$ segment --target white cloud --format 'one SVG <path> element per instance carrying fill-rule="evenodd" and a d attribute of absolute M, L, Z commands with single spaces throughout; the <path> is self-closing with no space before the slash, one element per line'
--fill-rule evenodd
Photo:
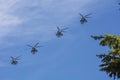
<path fill-rule="evenodd" d="M 80 12 L 85 11 L 85 7 L 92 2 L 94 1 L 88 0 L 62 0 L 58 1 L 54 0 L 31 0 L 27 1 L 26 0 L 22 1 L 19 5 L 20 6 L 19 9 L 20 10 L 18 14 L 23 15 L 21 16 L 28 20 L 30 19 L 30 20 L 34 18 L 34 19 L 36 18 L 42 20 L 49 20 L 49 22 L 52 18 L 52 20 L 56 20 L 57 18 L 57 21 L 62 22 L 62 20 L 65 24 L 66 21 L 70 21 L 76 14 L 77 16 L 79 11 Z M 94 0 L 95 3 L 96 0 Z"/>
<path fill-rule="evenodd" d="M 19 0 L 0 0 L 0 31 L 1 35 L 0 33 L 0 39 L 2 39 L 2 37 L 6 36 L 13 28 L 14 30 L 14 26 L 20 24 L 21 22 L 21 21 L 18 16 L 13 15 L 10 13 L 15 11 L 13 9 L 18 1 Z"/>

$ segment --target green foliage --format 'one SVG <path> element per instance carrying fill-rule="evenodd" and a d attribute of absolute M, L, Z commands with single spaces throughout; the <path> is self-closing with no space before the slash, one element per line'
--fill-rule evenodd
<path fill-rule="evenodd" d="M 117 78 L 120 78 L 120 57 L 110 56 L 112 55 L 99 54 L 101 55 L 97 55 L 97 58 L 98 56 L 101 60 L 102 64 L 98 65 L 101 67 L 100 71 L 102 71 L 106 72 L 109 76 L 110 78 L 114 77 L 114 80 Z"/>
<path fill-rule="evenodd" d="M 109 54 L 118 55 L 120 55 L 120 37 L 118 36 L 113 35 L 109 34 L 102 36 L 90 36 L 94 39 L 97 40 L 101 40 L 100 43 L 101 46 L 108 46 L 110 49 Z"/>
<path fill-rule="evenodd" d="M 107 34 L 106 35 L 100 36 L 91 36 L 92 38 L 96 40 L 100 40 L 100 41 L 99 45 L 104 47 L 105 46 L 109 46 L 107 47 L 111 50 L 107 51 L 109 52 L 105 54 L 100 54 L 96 56 L 101 59 L 102 64 L 98 65 L 101 67 L 100 71 L 102 71 L 106 72 L 109 76 L 110 78 L 113 77 L 114 79 L 115 80 L 116 78 L 120 78 L 120 37 L 115 35 Z"/>
<path fill-rule="evenodd" d="M 103 36 L 90 36 L 96 40 L 99 40 L 105 37 Z"/>

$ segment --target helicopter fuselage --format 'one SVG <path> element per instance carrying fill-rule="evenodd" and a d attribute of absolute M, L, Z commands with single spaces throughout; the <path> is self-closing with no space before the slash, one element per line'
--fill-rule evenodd
<path fill-rule="evenodd" d="M 33 47 L 31 51 L 31 53 L 35 54 L 35 53 L 39 51 L 34 47 Z"/>
<path fill-rule="evenodd" d="M 57 31 L 56 36 L 59 37 L 63 36 L 63 33 L 61 31 Z"/>
<path fill-rule="evenodd" d="M 85 17 L 84 17 L 82 17 L 80 21 L 82 25 L 83 24 L 88 21 L 87 20 Z"/>
<path fill-rule="evenodd" d="M 17 60 L 12 60 L 11 64 L 15 65 L 19 62 Z"/>

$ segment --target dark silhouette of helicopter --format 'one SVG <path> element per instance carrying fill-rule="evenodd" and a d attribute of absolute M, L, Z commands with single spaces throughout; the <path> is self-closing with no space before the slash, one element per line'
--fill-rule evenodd
<path fill-rule="evenodd" d="M 28 45 L 27 46 L 31 47 L 31 53 L 34 54 L 39 51 L 36 49 L 39 47 L 44 47 L 42 46 L 38 46 L 39 43 L 36 43 L 34 46 Z"/>
<path fill-rule="evenodd" d="M 57 28 L 58 32 L 57 30 L 56 35 L 59 39 L 62 35 L 63 37 L 63 31 L 64 33 L 66 29 L 69 29 L 67 27 L 62 29 L 61 30 L 58 26 Z"/>
<path fill-rule="evenodd" d="M 12 58 L 11 63 L 13 65 L 19 64 L 18 63 L 18 61 L 20 56 L 16 57 L 12 57 L 11 55 L 11 60 Z"/>
<path fill-rule="evenodd" d="M 120 5 L 120 2 L 117 4 Z M 120 8 L 119 9 L 120 11 Z"/>
<path fill-rule="evenodd" d="M 92 14 L 90 13 L 84 16 L 80 13 L 78 14 L 81 16 L 80 23 L 83 24 L 87 22 L 88 22 L 86 18 L 91 18 L 88 16 Z"/>
<path fill-rule="evenodd" d="M 120 2 L 117 4 L 120 5 Z"/>

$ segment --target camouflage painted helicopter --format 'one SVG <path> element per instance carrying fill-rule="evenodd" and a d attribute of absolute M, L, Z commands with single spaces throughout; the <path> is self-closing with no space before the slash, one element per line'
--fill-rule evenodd
<path fill-rule="evenodd" d="M 18 63 L 18 61 L 20 56 L 16 57 L 12 57 L 11 55 L 11 60 L 12 58 L 11 63 L 13 65 L 19 64 Z"/>
<path fill-rule="evenodd" d="M 87 22 L 88 22 L 86 18 L 91 18 L 88 16 L 92 14 L 90 13 L 84 16 L 80 13 L 78 14 L 81 16 L 80 23 L 83 24 Z"/>
<path fill-rule="evenodd" d="M 69 29 L 67 27 L 62 29 L 61 30 L 58 26 L 57 28 L 58 32 L 57 30 L 56 35 L 59 39 L 62 35 L 63 37 L 63 31 L 64 33 L 66 29 Z"/>
<path fill-rule="evenodd" d="M 44 47 L 42 46 L 38 46 L 39 43 L 36 43 L 34 46 L 28 45 L 27 46 L 31 47 L 31 53 L 34 54 L 39 51 L 36 49 L 39 47 Z"/>

